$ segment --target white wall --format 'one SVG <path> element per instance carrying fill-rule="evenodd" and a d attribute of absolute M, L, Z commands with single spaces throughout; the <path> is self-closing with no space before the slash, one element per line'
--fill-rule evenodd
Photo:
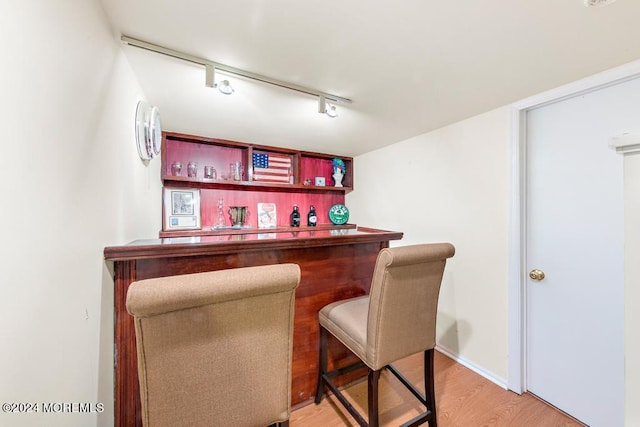
<path fill-rule="evenodd" d="M 625 426 L 631 427 L 640 426 L 640 407 L 638 403 L 640 399 L 640 343 L 637 338 L 640 327 L 640 262 L 640 204 L 640 153 L 625 154 L 624 163 L 625 199 L 625 341 L 626 345 L 625 354 Z"/>
<path fill-rule="evenodd" d="M 158 162 L 145 165 L 138 158 L 134 143 L 133 122 L 136 103 L 142 93 L 97 0 L 35 1 L 4 1 L 0 3 L 1 78 L 0 117 L 2 125 L 0 183 L 2 198 L 0 217 L 2 232 L 0 320 L 0 402 L 46 403 L 103 403 L 106 411 L 101 414 L 50 414 L 36 413 L 9 414 L 0 411 L 0 425 L 113 425 L 113 285 L 102 255 L 104 246 L 156 235 L 160 227 L 160 187 Z"/>
<path fill-rule="evenodd" d="M 507 252 L 509 175 L 508 154 L 510 123 L 507 106 L 360 156 L 355 159 L 355 190 L 346 197 L 352 215 L 352 223 L 405 232 L 404 238 L 392 245 L 405 245 L 423 242 L 450 241 L 456 245 L 456 255 L 448 264 L 440 299 L 438 325 L 438 345 L 489 378 L 505 385 L 507 376 Z M 640 320 L 640 235 L 640 161 L 640 153 L 625 155 L 625 426 L 634 427 L 640 425 L 640 408 L 636 403 L 640 397 L 640 344 L 636 338 Z"/>
<path fill-rule="evenodd" d="M 440 297 L 437 341 L 439 347 L 454 354 L 498 383 L 506 384 L 508 347 L 507 324 L 507 269 L 510 117 L 508 107 L 504 107 L 355 158 L 355 190 L 346 196 L 353 223 L 404 232 L 404 238 L 392 245 L 404 245 L 428 242 L 449 241 L 456 246 L 456 255 L 448 263 Z"/>

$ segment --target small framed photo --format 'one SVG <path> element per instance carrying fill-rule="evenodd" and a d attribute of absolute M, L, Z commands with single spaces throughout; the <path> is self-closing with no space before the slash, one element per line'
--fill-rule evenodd
<path fill-rule="evenodd" d="M 163 197 L 163 216 L 164 220 L 163 227 L 164 231 L 178 230 L 201 229 L 200 196 L 200 189 L 188 189 L 164 188 Z"/>
<path fill-rule="evenodd" d="M 325 186 L 325 177 L 315 177 L 315 186 Z"/>
<path fill-rule="evenodd" d="M 275 203 L 258 203 L 258 228 L 273 228 L 277 227 L 277 212 Z"/>

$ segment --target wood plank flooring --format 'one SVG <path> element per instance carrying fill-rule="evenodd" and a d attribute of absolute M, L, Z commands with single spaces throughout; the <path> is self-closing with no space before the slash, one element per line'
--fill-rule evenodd
<path fill-rule="evenodd" d="M 435 352 L 436 385 L 435 383 L 439 427 L 473 427 L 477 426 L 542 427 L 582 426 L 583 425 L 530 394 L 521 395 L 505 390 L 439 352 Z M 380 420 L 382 426 L 397 426 L 421 413 L 424 409 L 410 393 L 389 372 L 383 372 L 380 379 Z M 332 395 L 324 398 L 319 405 L 312 404 L 293 410 L 290 420 L 290 426 L 319 427 L 353 427 L 358 426 L 353 419 Z M 393 364 L 422 391 L 425 383 L 421 380 L 422 374 L 422 354 L 416 354 Z M 349 387 L 345 393 L 356 408 L 366 416 L 367 389 L 365 380 Z"/>

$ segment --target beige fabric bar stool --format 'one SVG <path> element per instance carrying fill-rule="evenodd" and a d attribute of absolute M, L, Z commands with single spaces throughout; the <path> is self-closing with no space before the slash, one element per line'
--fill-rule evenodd
<path fill-rule="evenodd" d="M 288 425 L 290 409 L 293 327 L 295 290 L 300 280 L 300 268 L 294 264 L 275 265 L 243 268 L 143 280 L 131 284 L 127 294 L 127 310 L 135 317 L 135 326 L 143 424 L 147 426 L 245 426 Z"/>
<path fill-rule="evenodd" d="M 378 382 L 381 371 L 386 368 L 398 378 L 426 408 L 426 411 L 404 425 L 413 426 L 429 422 L 430 427 L 437 425 L 433 364 L 438 297 L 447 258 L 453 257 L 455 250 L 452 244 L 446 243 L 436 243 L 383 249 L 379 253 L 375 267 L 369 295 L 336 302 L 328 305 L 319 312 L 320 332 L 320 355 L 318 381 L 315 402 L 320 403 L 326 385 L 357 421 L 362 426 L 379 426 L 378 401 Z M 332 378 L 360 367 L 364 363 L 368 368 L 368 424 L 332 382 Z M 425 396 L 421 393 L 390 364 L 417 352 L 424 352 Z M 327 372 L 327 344 L 328 334 L 332 334 L 363 362 Z"/>

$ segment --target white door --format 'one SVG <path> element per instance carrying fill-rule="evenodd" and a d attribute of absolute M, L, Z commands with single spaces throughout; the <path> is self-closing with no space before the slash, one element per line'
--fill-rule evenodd
<path fill-rule="evenodd" d="M 609 138 L 635 128 L 640 118 L 640 78 L 530 110 L 527 114 L 527 156 L 526 271 L 539 270 L 546 276 L 541 280 L 528 279 L 526 285 L 526 389 L 590 426 L 622 426 L 624 417 L 624 287 L 623 158 L 607 146 Z"/>

